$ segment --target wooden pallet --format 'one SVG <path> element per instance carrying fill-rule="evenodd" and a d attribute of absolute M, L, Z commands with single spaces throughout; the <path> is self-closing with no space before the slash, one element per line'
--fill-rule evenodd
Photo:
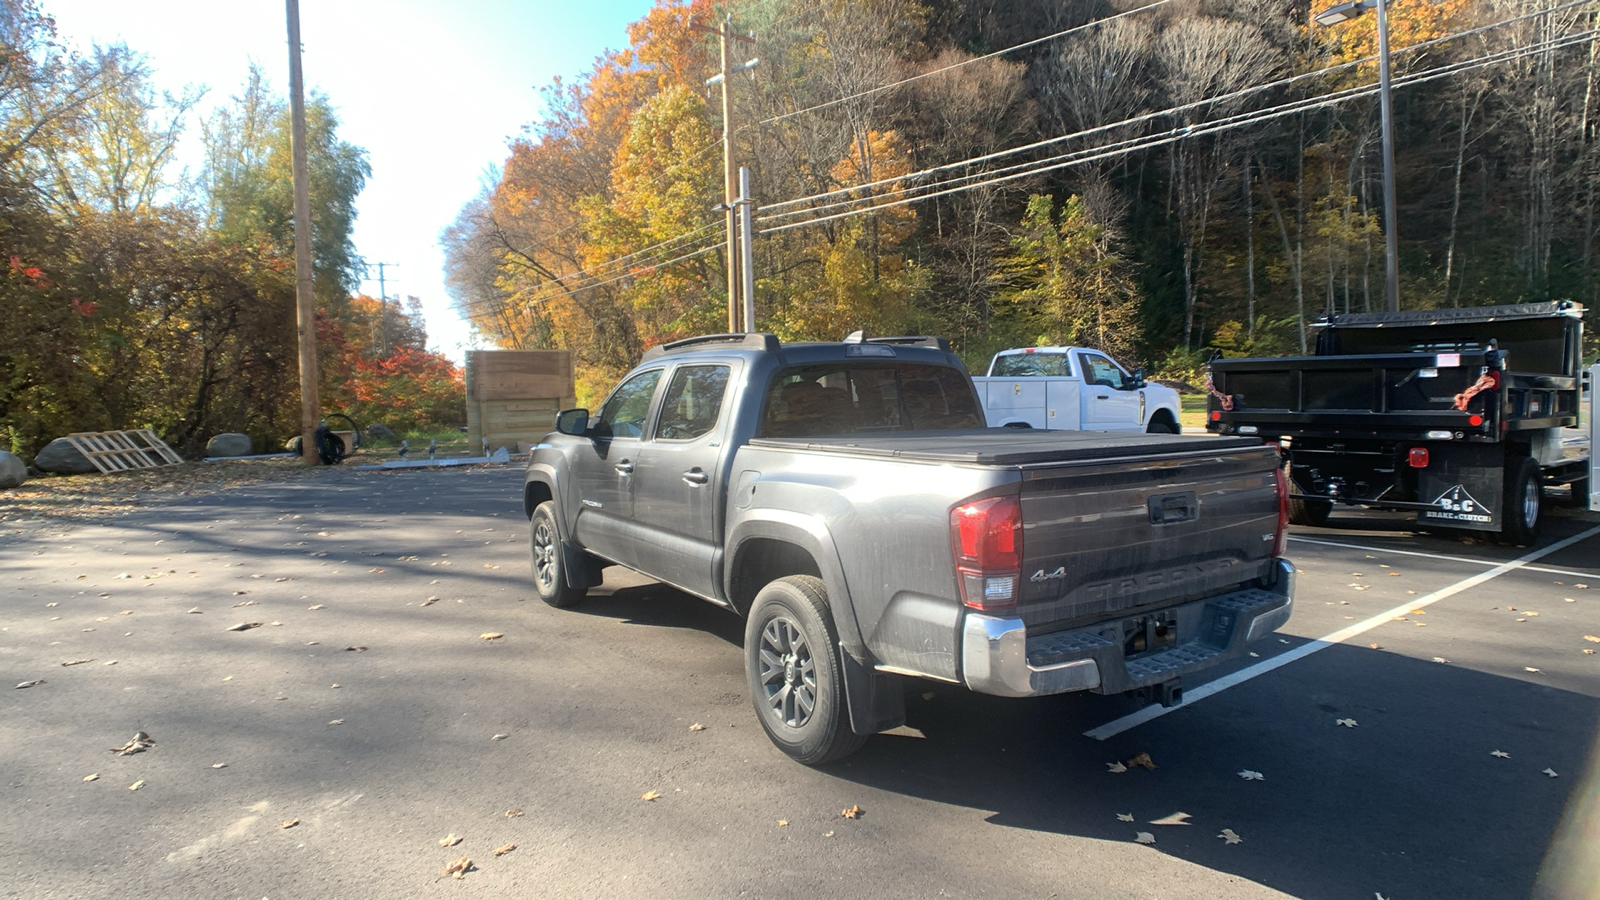
<path fill-rule="evenodd" d="M 65 438 L 77 449 L 102 473 L 108 473 L 180 464 L 184 461 L 173 449 L 148 429 L 70 434 Z"/>

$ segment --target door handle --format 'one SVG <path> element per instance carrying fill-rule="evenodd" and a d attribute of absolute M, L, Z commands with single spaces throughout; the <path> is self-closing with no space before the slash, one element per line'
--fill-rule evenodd
<path fill-rule="evenodd" d="M 617 472 L 624 475 L 631 475 L 634 470 L 634 466 L 629 460 L 625 459 L 618 462 L 614 467 Z"/>
<path fill-rule="evenodd" d="M 1104 400 L 1109 399 L 1109 395 L 1096 395 L 1096 399 L 1100 400 Z"/>
<path fill-rule="evenodd" d="M 692 485 L 703 485 L 709 482 L 709 475 L 697 467 L 683 473 L 682 477 L 684 481 Z"/>

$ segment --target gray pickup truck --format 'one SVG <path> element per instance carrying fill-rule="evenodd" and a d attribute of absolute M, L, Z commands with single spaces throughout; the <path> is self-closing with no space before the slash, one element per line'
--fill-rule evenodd
<path fill-rule="evenodd" d="M 580 409 L 559 412 L 555 430 L 531 454 L 524 487 L 535 585 L 542 600 L 562 608 L 580 602 L 610 564 L 628 567 L 745 616 L 745 668 L 758 720 L 777 747 L 804 764 L 822 764 L 855 752 L 870 735 L 903 724 L 906 676 L 962 685 L 981 693 L 1020 698 L 1073 691 L 1128 692 L 1170 705 L 1181 701 L 1180 678 L 1235 657 L 1288 621 L 1294 568 L 1282 557 L 1288 516 L 1278 450 L 1252 438 L 987 429 L 972 381 L 943 338 L 895 338 L 783 344 L 769 333 L 696 338 L 657 347 L 613 390 L 596 415 Z"/>

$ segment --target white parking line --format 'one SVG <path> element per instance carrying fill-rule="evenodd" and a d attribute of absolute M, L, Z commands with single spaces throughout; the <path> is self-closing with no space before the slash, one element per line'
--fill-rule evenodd
<path fill-rule="evenodd" d="M 1388 554 L 1419 557 L 1472 564 L 1485 568 L 1492 567 L 1493 563 L 1485 560 L 1443 555 L 1433 553 L 1385 548 L 1291 536 L 1289 540 L 1296 542 L 1317 545 L 1361 550 L 1375 554 Z M 1572 577 L 1600 579 L 1600 574 L 1593 572 L 1581 572 L 1537 566 L 1526 566 L 1526 570 Z"/>
<path fill-rule="evenodd" d="M 1373 629 L 1410 610 L 1425 607 L 1512 571 L 1525 567 L 1529 563 L 1600 534 L 1600 525 L 1584 532 L 1452 584 L 1427 595 L 1314 640 L 1281 654 L 1186 691 L 1183 704 L 1175 707 L 1149 706 L 1085 732 L 1085 736 L 1100 740 L 1104 740 L 1173 711 L 1186 708 L 1194 701 L 1201 700 Z"/>

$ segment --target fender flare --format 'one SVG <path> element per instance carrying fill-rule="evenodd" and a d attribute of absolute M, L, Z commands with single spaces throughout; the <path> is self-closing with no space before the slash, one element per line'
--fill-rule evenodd
<path fill-rule="evenodd" d="M 855 613 L 843 567 L 831 533 L 818 517 L 789 510 L 765 508 L 747 511 L 733 526 L 727 535 L 725 563 L 722 574 L 724 595 L 731 599 L 734 595 L 733 575 L 742 546 L 755 539 L 777 540 L 794 545 L 808 553 L 815 562 L 828 593 L 830 606 L 841 643 L 851 655 L 861 659 L 870 659 Z"/>

